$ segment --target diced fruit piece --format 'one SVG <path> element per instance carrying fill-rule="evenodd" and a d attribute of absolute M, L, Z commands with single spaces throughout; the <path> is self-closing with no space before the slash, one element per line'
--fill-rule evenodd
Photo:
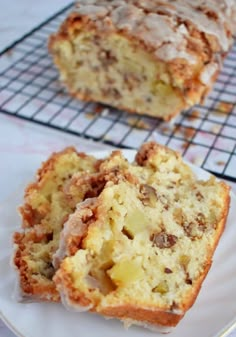
<path fill-rule="evenodd" d="M 117 286 L 121 286 L 121 287 L 139 280 L 143 278 L 144 276 L 144 271 L 141 266 L 137 261 L 127 260 L 123 260 L 112 267 L 108 272 L 108 273 L 113 281 Z"/>
<path fill-rule="evenodd" d="M 142 232 L 146 227 L 148 223 L 148 220 L 144 213 L 137 209 L 127 214 L 125 221 L 125 225 L 124 227 L 127 232 L 133 237 L 135 236 L 135 234 Z"/>
<path fill-rule="evenodd" d="M 161 281 L 154 289 L 153 287 L 153 292 L 155 293 L 166 294 L 169 290 L 169 288 L 167 283 L 164 279 L 164 281 Z"/>

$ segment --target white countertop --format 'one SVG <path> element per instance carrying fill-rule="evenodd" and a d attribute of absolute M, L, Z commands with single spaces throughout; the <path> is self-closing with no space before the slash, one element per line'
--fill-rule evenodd
<path fill-rule="evenodd" d="M 1 188 L 0 193 L 0 203 L 9 198 L 12 191 L 16 190 L 19 183 L 19 179 L 17 175 L 19 168 L 24 166 L 24 162 L 33 154 L 37 154 L 45 157 L 53 151 L 59 150 L 68 145 L 74 145 L 81 151 L 91 151 L 111 148 L 109 146 L 82 139 L 76 136 L 69 135 L 62 132 L 56 131 L 20 120 L 13 117 L 7 116 L 0 114 L 0 184 Z M 59 0 L 55 1 L 41 0 L 38 3 L 31 0 L 13 0 L 4 2 L 1 6 L 0 17 L 0 48 L 1 50 L 19 38 L 58 10 L 70 3 L 68 0 Z M 0 337 L 13 337 L 15 336 L 0 320 Z M 236 337 L 236 333 L 232 333 L 231 337 Z"/>

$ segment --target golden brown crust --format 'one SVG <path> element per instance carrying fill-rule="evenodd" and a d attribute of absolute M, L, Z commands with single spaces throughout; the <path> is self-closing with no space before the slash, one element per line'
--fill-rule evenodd
<path fill-rule="evenodd" d="M 184 314 L 177 314 L 173 312 L 167 312 L 153 308 L 154 309 L 146 309 L 142 308 L 129 304 L 125 305 L 121 305 L 116 307 L 108 307 L 98 312 L 105 316 L 118 318 L 122 320 L 130 319 L 132 320 L 150 324 L 154 326 L 175 327 L 182 318 L 183 318 Z"/>
<path fill-rule="evenodd" d="M 22 228 L 30 228 L 39 223 L 43 216 L 45 216 L 49 210 L 46 205 L 42 205 L 40 208 L 34 209 L 32 207 L 28 201 L 28 199 L 34 192 L 39 190 L 43 188 L 43 187 L 47 181 L 48 177 L 48 173 L 52 172 L 59 158 L 63 156 L 63 155 L 75 153 L 78 157 L 85 158 L 86 154 L 81 152 L 81 153 L 77 152 L 74 147 L 68 147 L 61 151 L 56 153 L 52 153 L 49 159 L 42 163 L 41 167 L 38 170 L 36 174 L 36 181 L 30 184 L 26 187 L 24 196 L 25 202 L 23 206 L 19 207 L 19 210 L 22 217 Z"/>
<path fill-rule="evenodd" d="M 47 234 L 38 235 L 33 229 L 26 233 L 28 234 L 16 232 L 14 235 L 14 243 L 16 246 L 16 250 L 14 256 L 13 262 L 16 268 L 18 269 L 20 289 L 21 291 L 20 298 L 30 297 L 34 300 L 35 299 L 39 300 L 48 301 L 59 302 L 60 298 L 59 294 L 53 282 L 43 282 L 35 277 L 32 272 L 25 258 L 27 258 L 29 253 L 29 243 L 39 243 L 47 239 Z"/>
<path fill-rule="evenodd" d="M 62 264 L 60 268 L 56 274 L 54 278 L 54 282 L 58 291 L 61 292 L 62 288 L 64 288 L 64 287 L 69 290 L 68 291 L 67 295 L 69 300 L 73 302 L 78 303 L 82 306 L 80 307 L 86 307 L 90 305 L 91 301 L 87 298 L 83 292 L 73 287 L 72 284 L 71 276 L 67 274 L 66 270 L 64 270 L 64 264 Z M 63 296 L 62 299 L 63 301 Z"/>
<path fill-rule="evenodd" d="M 170 149 L 163 145 L 157 143 L 153 141 L 147 143 L 145 143 L 141 146 L 137 153 L 135 157 L 135 161 L 141 166 L 145 166 L 151 163 L 153 157 L 161 151 L 166 153 L 167 157 L 169 153 L 169 155 L 173 155 L 177 157 L 181 157 L 180 156 L 177 152 Z"/>
<path fill-rule="evenodd" d="M 224 207 L 222 211 L 221 220 L 217 225 L 217 229 L 214 240 L 214 244 L 209 251 L 209 257 L 207 262 L 204 267 L 203 271 L 199 277 L 197 284 L 195 285 L 195 289 L 194 293 L 191 293 L 189 298 L 186 298 L 186 300 L 183 306 L 183 310 L 186 311 L 192 307 L 201 289 L 203 282 L 207 276 L 212 264 L 212 258 L 215 251 L 218 245 L 220 239 L 223 233 L 227 219 L 228 214 L 230 205 L 230 197 L 229 190 L 230 192 L 230 187 L 223 182 L 219 183 L 221 184 L 224 190 L 225 197 L 223 198 L 224 200 Z"/>

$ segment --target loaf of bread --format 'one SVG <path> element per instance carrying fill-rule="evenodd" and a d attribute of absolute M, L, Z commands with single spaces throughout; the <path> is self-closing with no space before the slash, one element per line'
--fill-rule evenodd
<path fill-rule="evenodd" d="M 66 186 L 71 177 L 74 173 L 85 172 L 95 172 L 99 161 L 91 156 L 76 152 L 75 148 L 68 148 L 63 151 L 52 155 L 42 166 L 39 170 L 37 176 L 36 181 L 28 186 L 25 193 L 25 204 L 19 209 L 22 216 L 22 230 L 14 234 L 14 249 L 13 263 L 19 277 L 19 286 L 20 294 L 17 295 L 23 300 L 38 300 L 59 301 L 59 295 L 52 280 L 55 270 L 52 263 L 52 259 L 53 255 L 58 248 L 60 232 L 70 213 L 74 212 L 76 203 L 83 200 L 82 194 L 74 196 L 77 200 L 68 202 L 68 198 L 65 192 Z"/>
<path fill-rule="evenodd" d="M 215 81 L 223 60 L 227 54 L 233 42 L 232 36 L 236 29 L 236 1 L 200 0 L 193 1 L 189 0 L 147 0 L 143 1 L 129 0 L 78 0 L 73 13 L 64 22 L 57 33 L 51 36 L 49 42 L 49 50 L 60 73 L 60 77 L 71 95 L 85 101 L 98 101 L 131 112 L 148 115 L 161 118 L 167 121 L 185 109 L 203 101 Z"/>
<path fill-rule="evenodd" d="M 118 151 L 107 161 L 101 163 L 99 171 L 88 175 L 84 181 L 95 186 L 100 186 L 100 193 L 90 193 L 84 202 L 78 203 L 77 208 L 69 217 L 60 236 L 60 246 L 55 256 L 58 269 L 53 279 L 65 305 L 79 311 L 93 311 L 108 317 L 118 318 L 128 325 L 135 324 L 156 328 L 163 332 L 167 332 L 175 326 L 193 304 L 210 267 L 215 249 L 225 226 L 230 201 L 229 189 L 225 183 L 218 181 L 213 177 L 206 181 L 198 180 L 190 168 L 185 164 L 177 153 L 151 142 L 143 145 L 138 152 L 134 164 L 129 164 Z M 74 175 L 68 186 L 67 193 L 73 196 L 81 185 L 81 175 Z"/>

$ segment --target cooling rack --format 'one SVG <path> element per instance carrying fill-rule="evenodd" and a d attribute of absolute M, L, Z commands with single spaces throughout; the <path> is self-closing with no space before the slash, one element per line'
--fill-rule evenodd
<path fill-rule="evenodd" d="M 71 4 L 54 15 L 0 53 L 0 112 L 4 114 L 13 115 L 26 120 L 100 142 L 110 144 L 122 148 L 138 148 L 144 141 L 155 140 L 180 152 L 188 160 L 222 178 L 236 182 L 236 42 L 229 54 L 212 92 L 202 106 L 198 105 L 189 110 L 185 111 L 170 124 L 154 118 L 134 115 L 99 104 L 89 103 L 84 103 L 69 97 L 58 81 L 58 74 L 47 51 L 47 41 L 50 34 L 56 31 L 59 25 L 73 8 L 73 4 Z"/>

